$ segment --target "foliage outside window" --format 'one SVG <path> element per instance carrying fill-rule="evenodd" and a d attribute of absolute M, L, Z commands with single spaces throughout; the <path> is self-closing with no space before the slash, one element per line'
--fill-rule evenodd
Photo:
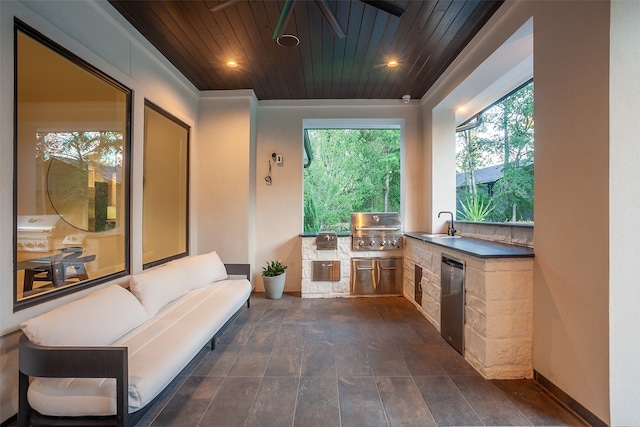
<path fill-rule="evenodd" d="M 75 56 L 20 22 L 16 20 L 15 41 L 16 50 L 15 99 L 16 129 L 14 170 L 15 176 L 15 282 L 14 289 L 16 310 L 24 307 L 126 274 L 128 267 L 128 166 L 130 91 Z"/>
<path fill-rule="evenodd" d="M 350 213 L 355 212 L 398 212 L 400 208 L 400 129 L 307 129 L 314 159 L 304 171 L 304 232 L 327 231 L 350 231 Z"/>
<path fill-rule="evenodd" d="M 477 117 L 460 126 L 467 129 L 457 132 L 457 219 L 479 222 L 520 222 L 529 223 L 533 221 L 534 192 L 534 178 L 533 173 L 534 157 L 533 82 L 531 81 L 485 110 Z M 481 124 L 473 127 L 474 121 Z"/>
<path fill-rule="evenodd" d="M 143 265 L 149 267 L 186 254 L 188 243 L 188 159 L 189 126 L 147 101 L 145 107 L 144 177 L 143 198 Z"/>

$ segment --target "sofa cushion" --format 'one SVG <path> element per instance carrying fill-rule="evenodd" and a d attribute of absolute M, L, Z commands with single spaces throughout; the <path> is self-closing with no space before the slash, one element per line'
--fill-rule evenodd
<path fill-rule="evenodd" d="M 190 289 L 197 289 L 208 285 L 213 282 L 227 279 L 228 275 L 224 265 L 216 251 L 213 251 L 209 253 L 181 258 L 170 263 L 179 266 L 186 272 Z"/>
<path fill-rule="evenodd" d="M 54 346 L 107 346 L 148 319 L 147 313 L 137 299 L 127 290 L 118 285 L 112 285 L 106 288 L 96 291 L 86 296 L 21 323 L 20 327 L 31 342 L 41 345 Z"/>
<path fill-rule="evenodd" d="M 132 276 L 130 282 L 130 287 L 133 294 L 139 299 L 150 318 L 154 316 L 167 304 L 185 294 L 189 291 L 188 281 L 184 270 L 177 266 L 169 263 Z"/>
<path fill-rule="evenodd" d="M 250 296 L 252 286 L 247 279 L 219 281 L 207 287 L 191 291 L 184 297 L 170 304 L 156 316 L 114 342 L 113 346 L 126 346 L 128 350 L 129 383 L 128 396 L 128 411 L 132 413 L 149 404 L 197 354 L 202 348 L 242 306 Z M 35 378 L 28 389 L 28 399 L 31 406 L 41 414 L 53 416 L 98 416 L 115 414 L 116 409 L 115 392 L 115 380 L 99 378 Z"/>

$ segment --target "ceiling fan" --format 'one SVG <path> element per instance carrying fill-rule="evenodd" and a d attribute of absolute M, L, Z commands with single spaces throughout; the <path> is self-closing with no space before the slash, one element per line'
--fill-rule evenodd
<path fill-rule="evenodd" d="M 315 0 L 323 16 L 327 21 L 335 35 L 340 39 L 346 37 L 346 34 L 329 6 L 326 0 Z M 359 0 L 362 2 L 372 6 L 378 9 L 398 17 L 401 17 L 405 10 L 403 7 L 389 0 Z M 278 39 L 281 35 L 292 13 L 294 4 L 296 0 L 285 0 L 280 16 L 273 35 L 273 39 Z M 224 9 L 242 0 L 224 0 L 209 10 L 214 13 Z"/>

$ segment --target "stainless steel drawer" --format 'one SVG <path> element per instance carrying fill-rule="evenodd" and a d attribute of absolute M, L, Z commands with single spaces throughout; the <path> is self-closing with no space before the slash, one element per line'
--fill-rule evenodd
<path fill-rule="evenodd" d="M 324 261 L 312 261 L 312 281 L 340 281 L 340 260 L 326 260 Z"/>
<path fill-rule="evenodd" d="M 337 250 L 337 233 L 325 232 L 323 233 L 318 233 L 316 238 L 316 242 L 317 250 Z"/>

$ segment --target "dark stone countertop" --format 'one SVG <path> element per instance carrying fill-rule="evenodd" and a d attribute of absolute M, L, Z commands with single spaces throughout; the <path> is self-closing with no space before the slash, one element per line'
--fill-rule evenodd
<path fill-rule="evenodd" d="M 483 240 L 466 237 L 455 238 L 431 237 L 433 233 L 417 232 L 406 232 L 405 236 L 425 242 L 430 243 L 446 248 L 454 250 L 470 255 L 481 258 L 527 258 L 534 257 L 534 252 L 533 248 Z"/>
<path fill-rule="evenodd" d="M 299 237 L 308 237 L 315 238 L 320 232 L 304 232 L 299 234 Z M 335 232 L 338 238 L 339 237 L 351 237 L 351 232 L 349 231 L 343 231 L 341 232 Z"/>

